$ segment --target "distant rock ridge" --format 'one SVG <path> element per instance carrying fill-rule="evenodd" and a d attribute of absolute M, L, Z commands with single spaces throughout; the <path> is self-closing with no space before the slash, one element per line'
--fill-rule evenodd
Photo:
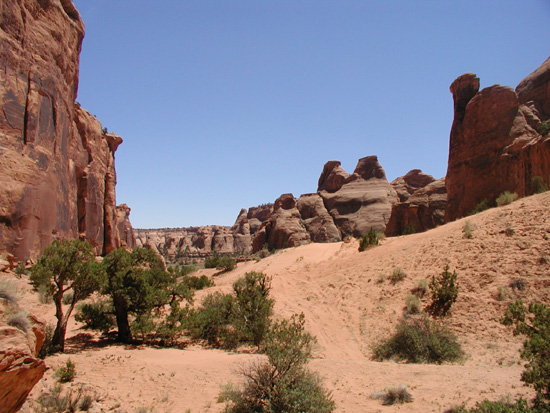
<path fill-rule="evenodd" d="M 12 253 L 18 261 L 35 258 L 56 238 L 81 238 L 89 241 L 97 254 L 105 254 L 123 245 L 117 228 L 124 228 L 123 243 L 131 245 L 128 216 L 124 218 L 127 223 L 120 227 L 117 222 L 115 187 L 116 183 L 115 153 L 122 140 L 119 136 L 105 131 L 98 120 L 75 103 L 78 85 L 79 59 L 84 33 L 84 26 L 71 0 L 7 0 L 2 3 L 2 18 L 0 24 L 0 148 L 0 188 L 0 253 Z"/>
<path fill-rule="evenodd" d="M 491 204 L 504 191 L 515 192 L 521 197 L 529 195 L 531 179 L 539 175 L 546 183 L 550 183 L 550 134 L 543 134 L 542 122 L 550 122 L 550 57 L 543 64 L 521 82 L 515 90 L 506 86 L 495 85 L 479 91 L 479 79 L 472 73 L 465 74 L 457 78 L 450 86 L 454 101 L 454 119 L 450 136 L 450 146 L 446 184 L 448 199 L 444 220 L 450 221 L 464 216 L 471 212 L 479 202 L 486 200 Z"/>

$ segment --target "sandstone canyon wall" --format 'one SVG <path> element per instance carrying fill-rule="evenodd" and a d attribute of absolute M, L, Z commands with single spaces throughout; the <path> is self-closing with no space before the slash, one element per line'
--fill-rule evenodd
<path fill-rule="evenodd" d="M 495 85 L 479 91 L 479 79 L 472 73 L 462 75 L 453 82 L 450 88 L 454 101 L 454 119 L 450 136 L 450 148 L 446 184 L 448 199 L 445 215 L 446 221 L 457 219 L 470 213 L 478 203 L 485 199 L 491 204 L 504 191 L 515 192 L 521 197 L 529 194 L 531 178 L 539 175 L 546 183 L 550 183 L 550 135 L 543 134 L 542 123 L 550 121 L 550 57 L 537 69 L 520 83 L 515 90 L 509 87 Z"/>
<path fill-rule="evenodd" d="M 0 97 L 0 156 L 0 253 L 9 252 L 19 260 L 34 258 L 55 238 L 81 238 L 90 241 L 97 254 L 104 254 L 121 245 L 118 232 L 115 190 L 116 178 L 114 154 L 122 140 L 118 135 L 103 133 L 100 122 L 75 103 L 78 83 L 79 55 L 84 35 L 84 26 L 71 0 L 5 0 L 0 3 Z"/>

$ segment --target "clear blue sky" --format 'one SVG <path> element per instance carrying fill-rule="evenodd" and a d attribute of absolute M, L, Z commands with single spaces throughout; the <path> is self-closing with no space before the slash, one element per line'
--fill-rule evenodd
<path fill-rule="evenodd" d="M 126 203 L 132 208 L 131 221 L 137 228 L 178 227 L 214 224 L 232 226 L 240 209 L 273 201 L 283 193 L 303 194 L 316 191 L 318 179 L 326 160 L 340 160 L 347 171 L 352 172 L 359 158 L 376 154 L 390 181 L 416 167 L 438 178 L 446 174 L 449 133 L 454 112 L 449 86 L 455 78 L 468 71 L 478 74 L 483 88 L 497 83 L 514 87 L 550 55 L 550 0 L 331 0 L 173 0 L 74 0 L 87 28 L 81 58 L 78 101 L 106 126 L 125 140 L 116 153 L 117 203 Z"/>

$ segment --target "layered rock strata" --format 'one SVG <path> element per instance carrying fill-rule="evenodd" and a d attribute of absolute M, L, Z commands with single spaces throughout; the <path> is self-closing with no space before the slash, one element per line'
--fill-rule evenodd
<path fill-rule="evenodd" d="M 457 78 L 450 86 L 454 101 L 454 119 L 450 136 L 450 148 L 446 184 L 448 199 L 445 217 L 447 221 L 457 219 L 470 213 L 480 201 L 486 200 L 491 204 L 503 191 L 516 192 L 520 197 L 530 194 L 531 179 L 539 175 L 546 183 L 550 183 L 550 135 L 544 130 L 550 119 L 550 57 L 537 69 L 520 83 L 515 90 L 505 86 L 495 85 L 479 91 L 479 80 L 474 74 L 468 73 Z"/>
<path fill-rule="evenodd" d="M 85 28 L 71 0 L 6 0 L 1 3 L 0 38 L 0 152 L 2 159 L 0 170 L 0 251 L 11 253 L 19 260 L 34 258 L 55 238 L 81 238 L 90 241 L 97 254 L 104 254 L 121 245 L 116 222 L 116 211 L 114 154 L 122 140 L 118 135 L 105 133 L 97 120 L 74 102 L 77 94 L 79 57 Z"/>

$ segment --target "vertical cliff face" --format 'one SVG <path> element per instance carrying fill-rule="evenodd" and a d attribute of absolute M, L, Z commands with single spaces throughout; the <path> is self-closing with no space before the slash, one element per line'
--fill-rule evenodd
<path fill-rule="evenodd" d="M 119 245 L 116 223 L 114 152 L 122 140 L 116 135 L 103 133 L 99 121 L 75 104 L 78 84 L 79 55 L 84 35 L 84 26 L 71 0 L 5 0 L 0 3 L 0 109 L 0 188 L 0 252 L 9 251 L 19 260 L 35 257 L 55 238 L 75 238 L 79 236 L 90 241 L 98 254 L 108 252 Z"/>
<path fill-rule="evenodd" d="M 520 83 L 516 90 L 498 85 L 479 90 L 479 79 L 472 74 L 462 75 L 452 83 L 450 90 L 453 95 L 455 115 L 450 137 L 450 149 L 446 185 L 448 197 L 445 219 L 449 221 L 466 215 L 480 202 L 485 199 L 491 203 L 504 191 L 516 192 L 520 197 L 529 194 L 530 181 L 535 176 L 541 176 L 546 183 L 550 182 L 550 135 L 542 133 L 541 125 L 550 119 L 550 59 L 548 59 L 539 68 Z"/>

